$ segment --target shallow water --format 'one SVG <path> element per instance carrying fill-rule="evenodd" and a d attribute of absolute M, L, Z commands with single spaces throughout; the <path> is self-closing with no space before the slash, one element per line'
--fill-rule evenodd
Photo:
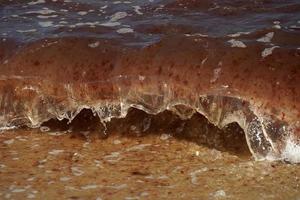
<path fill-rule="evenodd" d="M 249 157 L 242 157 L 203 146 L 162 134 L 154 135 L 152 134 L 140 137 L 129 137 L 125 135 L 114 134 L 104 140 L 97 140 L 90 142 L 64 134 L 55 136 L 51 131 L 47 134 L 31 130 L 19 130 L 7 133 L 0 134 L 0 171 L 1 175 L 0 186 L 0 199 L 7 199 L 41 198 L 52 199 L 157 199 L 277 199 L 296 199 L 300 197 L 299 179 L 300 169 L 298 165 L 276 162 L 258 162 Z"/>
<path fill-rule="evenodd" d="M 55 198 L 64 197 L 74 199 L 97 198 L 152 199 L 156 198 L 181 199 L 218 199 L 222 198 L 239 199 L 299 199 L 299 166 L 290 163 L 300 163 L 300 3 L 296 0 L 278 1 L 272 0 L 264 1 L 178 0 L 94 1 L 72 0 L 0 1 L 0 137 L 1 141 L 0 168 L 0 192 L 1 198 Z"/>
<path fill-rule="evenodd" d="M 26 42 L 38 40 L 46 38 L 59 38 L 69 36 L 114 39 L 127 45 L 147 46 L 157 42 L 166 35 L 175 34 L 201 34 L 216 38 L 221 38 L 239 32 L 246 34 L 261 36 L 265 32 L 276 32 L 276 41 L 272 41 L 273 45 L 287 46 L 292 47 L 299 47 L 300 41 L 296 39 L 300 27 L 299 2 L 296 0 L 280 1 L 229 1 L 209 0 L 201 1 L 189 0 L 185 1 L 177 0 L 155 0 L 151 1 L 145 0 L 115 1 L 96 1 L 90 0 L 84 1 L 78 0 L 64 1 L 60 0 L 52 1 L 45 0 L 39 1 L 16 1 L 2 1 L 0 14 L 1 20 L 0 28 L 2 36 L 15 39 L 20 42 Z M 285 42 L 278 41 L 280 38 L 284 38 Z M 251 41 L 245 40 L 246 43 Z"/>
<path fill-rule="evenodd" d="M 52 1 L 38 0 L 40 1 L 1 1 L 0 17 L 1 51 L 0 55 L 1 63 L 1 127 L 13 127 L 25 124 L 29 126 L 37 126 L 51 118 L 73 118 L 66 113 L 78 113 L 83 106 L 97 111 L 104 121 L 112 117 L 122 117 L 126 115 L 126 107 L 134 105 L 151 113 L 156 113 L 178 104 L 184 104 L 204 115 L 213 123 L 220 126 L 235 120 L 244 129 L 248 139 L 249 146 L 258 159 L 267 155 L 277 158 L 283 153 L 288 139 L 297 144 L 296 140 L 299 130 L 299 16 L 299 4 L 296 0 L 282 1 L 219 1 L 215 0 L 201 1 L 166 1 Z M 213 99 L 232 97 L 231 107 L 235 107 L 239 104 L 249 103 L 250 111 L 238 110 L 241 114 L 221 120 L 210 110 L 199 108 L 195 99 L 200 98 L 210 102 L 211 95 Z M 109 107 L 120 107 L 115 109 L 117 113 L 100 113 L 99 107 L 112 112 Z M 148 101 L 145 96 L 151 91 L 152 100 L 146 105 L 139 100 Z M 237 112 L 234 108 L 225 109 L 221 104 L 222 112 Z M 134 92 L 136 97 L 131 98 L 128 94 Z M 42 101 L 43 106 L 32 103 Z M 78 105 L 71 105 L 70 98 Z M 255 133 L 249 129 L 254 125 Z M 257 145 L 258 141 L 263 141 L 261 145 Z"/>

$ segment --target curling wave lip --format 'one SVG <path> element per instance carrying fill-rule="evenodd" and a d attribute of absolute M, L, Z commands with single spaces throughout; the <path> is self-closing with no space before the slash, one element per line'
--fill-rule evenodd
<path fill-rule="evenodd" d="M 75 1 L 42 1 L 22 2 L 12 1 L 1 3 L 0 18 L 0 124 L 1 130 L 23 126 L 38 127 L 44 122 L 52 118 L 72 120 L 84 108 L 91 109 L 105 123 L 114 117 L 125 117 L 129 108 L 134 107 L 153 114 L 168 110 L 172 110 L 183 118 L 190 118 L 194 111 L 200 113 L 219 128 L 236 121 L 244 130 L 249 148 L 256 159 L 278 159 L 299 162 L 300 112 L 300 39 L 297 27 L 299 19 L 299 2 L 292 0 L 282 2 L 274 1 L 252 1 L 243 2 L 210 0 L 204 1 L 178 0 L 106 2 L 100 1 Z M 177 109 L 176 105 L 183 105 L 190 108 L 193 112 L 187 112 Z"/>
<path fill-rule="evenodd" d="M 232 122 L 236 122 L 244 129 L 249 147 L 256 159 L 283 159 L 290 160 L 286 151 L 292 140 L 295 144 L 299 131 L 299 67 L 300 63 L 296 50 L 276 49 L 273 54 L 265 58 L 260 55 L 264 47 L 259 44 L 255 44 L 242 49 L 224 45 L 223 41 L 202 38 L 200 42 L 186 37 L 167 38 L 158 43 L 143 49 L 138 49 L 121 46 L 112 41 L 98 40 L 99 46 L 91 49 L 88 45 L 96 41 L 92 39 L 76 38 L 65 38 L 36 42 L 27 46 L 9 60 L 7 64 L 1 66 L 1 126 L 6 127 L 26 124 L 35 128 L 51 118 L 72 120 L 82 108 L 90 108 L 98 115 L 103 123 L 114 117 L 125 117 L 128 109 L 134 107 L 152 114 L 158 113 L 167 109 L 172 110 L 184 119 L 191 116 L 174 109 L 175 105 L 184 105 L 204 115 L 209 121 L 218 126 L 222 127 Z M 201 62 L 206 59 L 205 63 Z"/>

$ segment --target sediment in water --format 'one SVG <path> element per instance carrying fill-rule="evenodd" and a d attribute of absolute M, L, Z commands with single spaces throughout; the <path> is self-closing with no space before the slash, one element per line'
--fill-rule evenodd
<path fill-rule="evenodd" d="M 183 119 L 189 118 L 195 113 L 199 113 L 207 118 L 213 124 L 221 128 L 235 121 L 244 131 L 250 151 L 257 160 L 264 159 L 285 159 L 292 162 L 299 162 L 298 151 L 300 101 L 299 85 L 300 81 L 300 61 L 298 51 L 293 49 L 279 48 L 266 57 L 261 56 L 265 46 L 254 43 L 246 48 L 234 48 L 224 45 L 224 41 L 196 36 L 190 37 L 174 36 L 165 39 L 158 43 L 144 48 L 129 47 L 120 45 L 112 40 L 103 40 L 87 38 L 72 38 L 46 39 L 32 43 L 20 49 L 1 64 L 0 89 L 0 125 L 3 129 L 25 125 L 31 127 L 39 127 L 42 123 L 54 118 L 61 120 L 66 119 L 71 122 L 82 109 L 90 109 L 104 124 L 114 118 L 124 118 L 131 107 L 136 108 L 155 115 L 169 109 Z M 92 46 L 96 41 L 100 45 L 96 47 Z"/>

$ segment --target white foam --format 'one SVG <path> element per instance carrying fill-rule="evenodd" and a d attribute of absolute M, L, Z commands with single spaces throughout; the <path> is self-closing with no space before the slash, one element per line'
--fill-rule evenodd
<path fill-rule="evenodd" d="M 271 42 L 272 39 L 274 35 L 274 32 L 269 32 L 271 33 L 268 33 L 264 36 L 256 40 L 259 42 L 263 42 L 266 43 Z"/>
<path fill-rule="evenodd" d="M 14 139 L 9 139 L 11 140 L 6 140 L 2 143 L 9 145 L 14 143 Z"/>
<path fill-rule="evenodd" d="M 277 29 L 281 29 L 280 21 L 275 21 L 274 20 L 273 25 L 274 23 L 273 28 Z"/>
<path fill-rule="evenodd" d="M 205 65 L 206 60 L 207 62 L 208 57 L 207 57 L 201 61 L 201 67 L 204 63 Z"/>
<path fill-rule="evenodd" d="M 89 44 L 87 45 L 91 48 L 95 48 L 99 46 L 100 42 L 98 40 L 97 42 Z"/>
<path fill-rule="evenodd" d="M 111 27 L 118 26 L 121 24 L 118 22 L 108 22 L 100 24 L 102 26 Z"/>
<path fill-rule="evenodd" d="M 84 174 L 84 171 L 83 171 L 77 167 L 71 167 L 72 174 L 76 176 L 80 176 Z"/>
<path fill-rule="evenodd" d="M 264 58 L 272 54 L 272 53 L 275 48 L 279 48 L 279 46 L 272 46 L 274 47 L 266 48 L 262 51 L 261 56 Z"/>
<path fill-rule="evenodd" d="M 83 16 L 87 14 L 89 12 L 84 11 L 80 11 L 78 12 L 77 13 L 77 14 Z"/>
<path fill-rule="evenodd" d="M 144 81 L 146 77 L 141 75 L 138 75 L 138 79 L 141 81 Z"/>
<path fill-rule="evenodd" d="M 31 29 L 27 30 L 15 30 L 20 33 L 26 33 L 35 32 L 38 30 L 34 29 Z"/>
<path fill-rule="evenodd" d="M 100 186 L 92 184 L 90 185 L 82 186 L 81 189 L 85 190 L 92 189 L 96 189 Z"/>
<path fill-rule="evenodd" d="M 125 12 L 116 12 L 116 13 L 112 15 L 110 20 L 111 22 L 115 22 L 126 17 L 128 14 Z"/>
<path fill-rule="evenodd" d="M 146 147 L 151 146 L 151 144 L 140 144 L 138 145 L 137 145 L 127 148 L 126 151 L 138 151 L 142 150 Z"/>
<path fill-rule="evenodd" d="M 43 10 L 29 11 L 25 13 L 28 14 L 37 14 L 46 15 L 55 13 L 56 11 L 49 9 L 41 9 Z"/>
<path fill-rule="evenodd" d="M 59 15 L 38 15 L 37 18 L 44 19 L 51 18 L 55 18 Z"/>
<path fill-rule="evenodd" d="M 242 42 L 238 40 L 232 39 L 227 42 L 231 43 L 231 47 L 246 48 L 247 46 Z"/>
<path fill-rule="evenodd" d="M 116 31 L 116 32 L 120 34 L 132 33 L 135 31 L 133 29 L 129 28 L 121 28 Z"/>
<path fill-rule="evenodd" d="M 74 25 L 69 25 L 71 26 L 75 26 L 73 27 L 80 26 L 95 26 L 99 24 L 99 22 L 97 21 L 93 22 L 81 22 L 77 23 Z"/>
<path fill-rule="evenodd" d="M 30 2 L 29 1 L 28 5 L 33 5 L 45 3 L 45 0 L 36 0 L 38 1 Z"/>
<path fill-rule="evenodd" d="M 215 69 L 214 68 L 214 72 L 213 77 L 210 82 L 213 83 L 216 81 L 217 81 L 217 80 L 219 77 L 222 69 L 220 67 Z"/>
<path fill-rule="evenodd" d="M 59 136 L 67 134 L 66 133 L 66 131 L 62 132 L 48 132 L 47 134 L 51 136 Z"/>
<path fill-rule="evenodd" d="M 49 152 L 47 152 L 51 155 L 56 155 L 60 154 L 64 152 L 64 150 L 53 150 Z"/>
<path fill-rule="evenodd" d="M 120 185 L 106 186 L 108 188 L 117 189 L 115 190 L 120 190 L 126 188 L 127 188 L 127 184 L 122 184 Z"/>
<path fill-rule="evenodd" d="M 103 157 L 106 161 L 111 162 L 116 162 L 120 160 L 121 159 L 120 154 L 119 152 L 112 152 L 112 153 Z"/>
<path fill-rule="evenodd" d="M 50 128 L 46 126 L 41 126 L 40 129 L 41 132 L 46 132 L 50 131 Z"/>
<path fill-rule="evenodd" d="M 1 164 L 0 163 L 0 168 L 5 168 L 6 166 L 7 165 Z"/>
<path fill-rule="evenodd" d="M 220 190 L 216 191 L 213 195 L 214 197 L 219 198 L 226 197 L 226 194 L 224 190 Z"/>
<path fill-rule="evenodd" d="M 192 37 L 196 36 L 203 37 L 208 37 L 208 35 L 199 33 L 194 33 L 192 34 L 183 34 L 187 37 Z"/>
<path fill-rule="evenodd" d="M 142 15 L 144 14 L 140 11 L 141 9 L 141 7 L 139 6 L 131 6 L 133 7 L 135 12 L 137 13 L 135 14 Z"/>
<path fill-rule="evenodd" d="M 28 194 L 27 197 L 28 199 L 32 199 L 36 197 L 35 194 Z"/>
<path fill-rule="evenodd" d="M 38 24 L 42 27 L 49 27 L 53 26 L 53 22 L 51 21 L 46 21 L 42 22 L 38 22 Z"/>
<path fill-rule="evenodd" d="M 167 140 L 172 137 L 168 134 L 162 134 L 160 137 L 161 140 Z"/>
<path fill-rule="evenodd" d="M 15 193 L 25 192 L 26 190 L 22 188 L 16 188 L 18 189 L 14 189 L 10 192 Z"/>
<path fill-rule="evenodd" d="M 238 37 L 242 35 L 246 35 L 251 33 L 249 32 L 237 32 L 237 33 L 226 35 L 229 37 Z"/>
<path fill-rule="evenodd" d="M 199 184 L 198 181 L 197 175 L 207 171 L 208 169 L 209 168 L 205 167 L 204 168 L 194 171 L 190 173 L 191 179 L 192 184 L 197 185 Z"/>
<path fill-rule="evenodd" d="M 60 177 L 60 181 L 65 182 L 71 180 L 71 178 L 69 177 Z"/>
<path fill-rule="evenodd" d="M 300 163 L 300 145 L 295 143 L 292 139 L 288 139 L 286 143 L 285 149 L 283 150 L 282 155 L 282 159 L 293 163 Z"/>

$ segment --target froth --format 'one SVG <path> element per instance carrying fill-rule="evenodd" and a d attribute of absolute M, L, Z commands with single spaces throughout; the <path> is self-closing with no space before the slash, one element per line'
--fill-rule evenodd
<path fill-rule="evenodd" d="M 300 163 L 300 145 L 296 143 L 290 138 L 289 138 L 286 143 L 285 149 L 284 150 L 282 154 L 282 159 L 293 163 Z"/>

